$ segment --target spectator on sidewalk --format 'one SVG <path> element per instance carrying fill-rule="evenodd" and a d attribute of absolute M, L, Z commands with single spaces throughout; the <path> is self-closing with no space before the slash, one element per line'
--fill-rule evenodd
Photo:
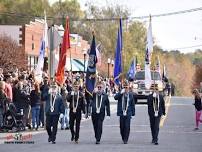
<path fill-rule="evenodd" d="M 30 98 L 31 105 L 32 119 L 32 128 L 36 130 L 38 130 L 39 124 L 39 117 L 40 111 L 41 99 L 41 95 L 40 88 L 38 83 L 35 83 L 34 86 L 34 90 L 31 91 Z"/>
<path fill-rule="evenodd" d="M 194 98 L 194 102 L 195 100 L 194 104 L 196 113 L 195 113 L 196 127 L 194 130 L 198 130 L 199 128 L 199 123 L 202 123 L 202 121 L 200 117 L 201 117 L 201 113 L 202 107 L 201 97 L 199 92 L 196 88 L 193 92 Z"/>

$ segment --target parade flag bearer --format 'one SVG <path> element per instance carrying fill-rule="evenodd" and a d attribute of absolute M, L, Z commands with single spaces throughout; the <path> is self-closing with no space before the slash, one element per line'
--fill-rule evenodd
<path fill-rule="evenodd" d="M 52 84 L 49 90 L 48 101 L 47 99 L 45 108 L 46 116 L 46 128 L 49 138 L 48 137 L 48 142 L 51 142 L 51 140 L 54 145 L 55 143 L 56 138 L 58 123 L 59 117 L 62 112 L 64 115 L 64 107 L 63 103 L 62 98 L 58 91 L 58 86 L 56 84 Z"/>
<path fill-rule="evenodd" d="M 162 115 L 165 115 L 165 102 L 163 96 L 158 91 L 154 90 L 154 92 L 148 96 L 147 102 L 148 104 L 148 111 L 150 122 L 151 131 L 152 135 L 152 143 L 156 145 L 158 145 L 158 140 L 159 128 L 160 120 Z"/>
<path fill-rule="evenodd" d="M 85 115 L 85 104 L 84 97 L 81 91 L 79 91 L 79 82 L 77 81 L 75 81 L 73 87 L 73 91 L 70 92 L 67 96 L 67 101 L 70 102 L 69 106 L 70 112 L 70 116 L 69 114 L 70 120 L 70 127 L 72 138 L 71 136 L 71 141 L 74 141 L 75 139 L 75 143 L 79 144 L 78 143 L 80 127 L 80 124 L 82 116 L 82 110 Z M 76 122 L 76 129 L 74 129 L 74 125 Z"/>
<path fill-rule="evenodd" d="M 117 116 L 120 116 L 120 131 L 123 143 L 126 144 L 127 144 L 130 132 L 130 127 L 131 117 L 135 115 L 135 103 L 133 93 L 129 91 L 129 86 L 128 82 L 124 82 L 123 87 L 123 89 L 113 97 L 115 98 L 113 99 L 118 100 L 117 109 Z"/>
<path fill-rule="evenodd" d="M 103 90 L 103 86 L 102 82 L 98 82 L 97 84 L 97 88 L 95 88 L 95 90 L 93 94 L 92 103 L 91 101 L 92 113 L 92 121 L 94 129 L 95 136 L 96 140 L 96 144 L 100 144 L 100 142 L 102 134 L 103 123 L 105 116 L 105 110 L 108 117 L 109 115 L 110 117 L 110 105 L 109 101 L 108 96 Z"/>

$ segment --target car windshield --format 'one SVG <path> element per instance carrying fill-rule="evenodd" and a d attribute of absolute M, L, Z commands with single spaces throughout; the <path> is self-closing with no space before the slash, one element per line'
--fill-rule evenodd
<path fill-rule="evenodd" d="M 136 71 L 135 80 L 144 80 L 145 78 L 145 71 L 138 71 L 137 73 Z M 160 74 L 159 73 L 155 71 L 151 71 L 151 79 L 154 80 L 161 80 Z"/>

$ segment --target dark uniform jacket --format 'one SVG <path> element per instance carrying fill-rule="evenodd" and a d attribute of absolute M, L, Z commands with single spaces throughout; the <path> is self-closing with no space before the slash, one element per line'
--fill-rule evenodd
<path fill-rule="evenodd" d="M 77 113 L 81 114 L 81 112 L 82 110 L 85 115 L 85 105 L 84 98 L 83 94 L 79 91 L 79 97 L 78 106 L 76 112 Z M 70 104 L 69 103 L 70 113 L 73 113 L 73 94 L 72 96 L 70 91 L 67 96 L 67 100 Z M 74 95 L 74 99 L 76 101 L 74 101 L 76 105 L 77 98 L 77 95 Z"/>
<path fill-rule="evenodd" d="M 108 117 L 109 115 L 110 117 L 110 105 L 108 96 L 104 93 L 100 94 L 102 95 L 102 104 L 101 106 L 99 115 L 102 120 L 104 120 L 105 114 L 105 110 Z M 96 115 L 97 114 L 96 111 L 96 93 L 93 93 L 93 97 L 91 103 L 92 111 L 92 115 Z M 98 100 L 101 100 L 101 97 L 98 96 Z"/>
<path fill-rule="evenodd" d="M 153 105 L 153 101 L 154 97 L 153 98 L 153 93 L 149 95 L 147 100 L 148 108 L 148 113 L 150 116 L 154 116 L 155 114 Z M 162 94 L 159 94 L 159 101 L 160 99 L 159 107 L 158 116 L 165 115 L 165 102 L 163 97 Z M 159 102 L 157 97 L 156 96 L 156 101 Z"/>
<path fill-rule="evenodd" d="M 130 91 L 129 94 L 129 100 L 127 112 L 127 116 L 134 116 L 135 114 L 135 103 L 133 95 Z M 114 96 L 115 101 L 116 100 L 118 100 L 117 109 L 117 116 L 123 116 L 122 100 L 122 96 L 125 94 L 121 94 L 120 92 L 118 93 Z"/>
<path fill-rule="evenodd" d="M 51 115 L 59 115 L 61 113 L 65 114 L 64 113 L 65 109 L 62 99 L 61 95 L 59 94 L 56 95 L 55 103 L 54 107 L 54 111 L 52 113 L 50 109 L 51 109 L 50 103 L 51 95 L 49 94 L 46 102 L 45 109 L 46 114 Z"/>

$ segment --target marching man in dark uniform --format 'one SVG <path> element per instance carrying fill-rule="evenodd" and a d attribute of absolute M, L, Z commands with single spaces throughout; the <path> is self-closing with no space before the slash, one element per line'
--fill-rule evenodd
<path fill-rule="evenodd" d="M 118 100 L 117 109 L 117 116 L 120 116 L 120 131 L 122 138 L 124 144 L 127 144 L 130 132 L 130 127 L 131 117 L 135 115 L 135 103 L 133 95 L 133 93 L 129 91 L 129 87 L 128 82 L 124 82 L 123 86 L 124 88 L 118 93 L 113 97 L 115 98 L 113 99 Z"/>
<path fill-rule="evenodd" d="M 74 82 L 73 91 L 70 92 L 67 97 L 67 101 L 71 103 L 69 105 L 70 111 L 70 115 L 69 113 L 70 119 L 70 127 L 72 138 L 71 136 L 71 141 L 74 141 L 75 139 L 75 143 L 78 143 L 80 127 L 81 118 L 82 118 L 82 110 L 85 115 L 85 104 L 84 97 L 81 91 L 79 91 L 79 85 L 78 81 L 76 81 Z M 76 120 L 76 130 L 74 130 L 74 124 Z"/>
<path fill-rule="evenodd" d="M 62 113 L 64 113 L 64 107 L 61 95 L 58 92 L 58 87 L 55 83 L 53 86 L 52 84 L 49 90 L 49 93 L 47 98 L 45 107 L 46 117 L 46 128 L 49 138 L 48 137 L 48 142 L 51 142 L 51 140 L 54 145 L 55 143 L 56 137 L 58 124 L 59 116 Z"/>
<path fill-rule="evenodd" d="M 108 96 L 103 90 L 103 86 L 102 82 L 98 82 L 97 87 L 94 92 L 91 104 L 92 110 L 92 121 L 94 129 L 95 136 L 96 140 L 96 144 L 100 144 L 100 140 L 102 135 L 103 122 L 105 117 L 105 110 L 108 117 L 109 115 L 110 117 L 110 105 L 109 101 Z"/>
<path fill-rule="evenodd" d="M 149 95 L 147 100 L 148 106 L 148 112 L 150 121 L 150 125 L 152 137 L 152 143 L 156 145 L 158 145 L 158 140 L 159 128 L 160 120 L 162 115 L 165 115 L 165 102 L 163 96 L 159 92 L 155 91 L 153 93 Z"/>

